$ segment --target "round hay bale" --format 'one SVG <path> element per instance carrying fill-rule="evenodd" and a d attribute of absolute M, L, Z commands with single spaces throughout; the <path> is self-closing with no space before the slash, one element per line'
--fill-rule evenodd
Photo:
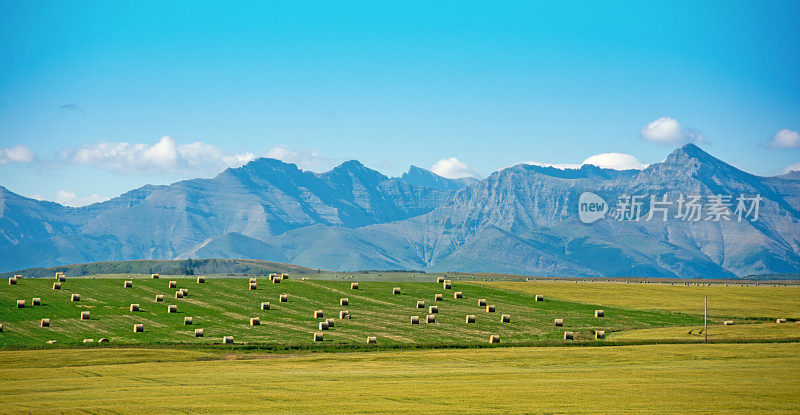
<path fill-rule="evenodd" d="M 466 315 L 466 322 L 467 324 L 471 323 L 475 323 L 475 315 Z"/>
<path fill-rule="evenodd" d="M 251 284 L 255 284 L 257 283 L 257 279 L 255 278 L 249 278 L 249 283 Z"/>
<path fill-rule="evenodd" d="M 100 338 L 98 342 L 101 343 L 109 343 L 109 339 L 107 338 Z"/>
<path fill-rule="evenodd" d="M 595 310 L 594 316 L 597 318 L 601 318 L 604 317 L 604 310 Z"/>
<path fill-rule="evenodd" d="M 723 325 L 734 325 L 734 322 L 730 320 L 725 320 L 727 321 L 723 321 Z"/>
<path fill-rule="evenodd" d="M 329 328 L 333 328 L 335 324 L 335 320 L 333 318 L 329 318 L 325 320 Z"/>
<path fill-rule="evenodd" d="M 368 336 L 366 341 L 368 345 L 369 344 L 376 344 L 377 342 L 377 338 L 374 336 Z"/>
<path fill-rule="evenodd" d="M 314 332 L 313 337 L 313 341 L 316 342 L 323 342 L 323 333 L 321 332 Z"/>
<path fill-rule="evenodd" d="M 433 314 L 438 313 L 438 306 L 430 306 L 428 312 L 429 310 L 429 314 Z"/>
<path fill-rule="evenodd" d="M 16 303 L 17 308 L 25 308 L 26 304 L 26 301 L 24 300 L 17 300 Z"/>
<path fill-rule="evenodd" d="M 64 282 L 65 280 L 65 275 L 62 273 L 57 273 L 56 277 L 56 281 L 59 282 Z"/>
<path fill-rule="evenodd" d="M 71 301 L 75 302 L 80 301 L 80 294 L 72 294 L 71 297 Z"/>
<path fill-rule="evenodd" d="M 329 327 L 326 321 L 324 321 L 318 323 L 318 329 L 321 330 L 328 330 Z"/>
<path fill-rule="evenodd" d="M 439 283 L 444 283 L 444 277 L 437 277 L 437 278 L 436 282 Z"/>
<path fill-rule="evenodd" d="M 234 339 L 233 336 L 224 336 L 223 339 L 223 344 L 232 344 L 234 343 Z"/>
<path fill-rule="evenodd" d="M 281 279 L 277 277 L 272 280 L 273 284 L 277 284 L 281 282 Z"/>
<path fill-rule="evenodd" d="M 443 301 L 443 295 L 441 294 L 435 294 L 434 296 L 434 300 L 437 301 Z"/>
<path fill-rule="evenodd" d="M 11 277 L 8 279 L 9 285 L 17 285 L 18 279 L 14 277 Z"/>
<path fill-rule="evenodd" d="M 426 316 L 426 323 L 431 324 L 436 322 L 435 319 L 435 315 L 431 314 L 430 314 Z"/>
<path fill-rule="evenodd" d="M 193 317 L 185 317 L 184 320 L 184 325 L 193 325 Z"/>
<path fill-rule="evenodd" d="M 355 282 L 354 282 L 350 284 L 351 289 L 359 289 L 359 283 Z"/>
<path fill-rule="evenodd" d="M 339 319 L 349 319 L 349 311 L 345 310 L 343 310 L 339 312 Z"/>
<path fill-rule="evenodd" d="M 133 281 L 131 280 L 127 280 L 125 281 L 124 282 L 124 288 L 132 288 L 133 284 Z"/>
<path fill-rule="evenodd" d="M 257 284 L 255 283 L 250 283 L 249 286 L 249 290 L 257 290 Z"/>
<path fill-rule="evenodd" d="M 175 292 L 175 298 L 178 299 L 182 299 L 183 297 L 183 292 L 179 290 Z"/>
<path fill-rule="evenodd" d="M 3 332 L 4 327 L 3 324 L 0 324 L 0 332 Z"/>
<path fill-rule="evenodd" d="M 487 300 L 485 299 L 479 299 L 478 302 L 478 306 L 481 307 L 485 307 L 487 304 Z"/>
<path fill-rule="evenodd" d="M 416 302 L 416 308 L 420 308 L 420 309 L 425 307 L 425 302 L 420 300 Z"/>
<path fill-rule="evenodd" d="M 168 313 L 177 313 L 177 305 L 168 305 Z"/>
<path fill-rule="evenodd" d="M 449 281 L 445 281 L 443 284 L 443 288 L 446 289 L 451 289 L 451 282 Z"/>
<path fill-rule="evenodd" d="M 198 276 L 197 279 L 197 283 L 200 284 L 205 283 L 205 277 L 203 276 Z"/>
<path fill-rule="evenodd" d="M 155 298 L 155 301 L 158 302 L 163 302 L 164 300 L 164 295 L 162 294 L 157 294 Z"/>
<path fill-rule="evenodd" d="M 140 307 L 139 308 L 139 304 L 130 304 L 130 311 L 133 312 L 138 312 Z"/>
<path fill-rule="evenodd" d="M 32 305 L 35 306 L 40 306 L 41 304 L 41 298 L 35 297 L 33 298 L 32 299 Z"/>
<path fill-rule="evenodd" d="M 509 314 L 502 314 L 501 317 L 501 323 L 509 323 L 511 322 L 511 318 Z"/>
<path fill-rule="evenodd" d="M 349 298 L 341 298 L 339 304 L 340 302 L 340 306 L 348 306 L 349 304 Z"/>
<path fill-rule="evenodd" d="M 543 295 L 535 295 L 535 301 L 543 301 L 544 298 Z"/>
<path fill-rule="evenodd" d="M 155 274 L 151 274 L 151 279 L 159 279 L 160 277 L 161 276 L 157 273 L 153 273 Z"/>
<path fill-rule="evenodd" d="M 401 288 L 399 287 L 394 287 L 392 291 L 392 294 L 395 295 L 400 295 L 401 293 Z"/>
<path fill-rule="evenodd" d="M 564 323 L 564 320 L 560 318 L 556 318 L 558 319 L 554 319 L 554 323 L 556 327 L 563 327 Z"/>
<path fill-rule="evenodd" d="M 169 288 L 177 288 L 177 281 L 169 281 L 168 286 L 169 284 Z"/>
<path fill-rule="evenodd" d="M 89 338 L 87 339 L 83 339 L 83 343 L 93 343 L 94 341 L 94 339 Z"/>
<path fill-rule="evenodd" d="M 53 285 L 52 289 L 55 290 L 60 290 L 61 288 L 61 283 L 59 282 L 54 282 Z"/>
<path fill-rule="evenodd" d="M 260 307 L 262 311 L 263 310 L 269 310 L 270 308 L 270 303 L 268 302 L 262 302 Z"/>
<path fill-rule="evenodd" d="M 257 317 L 253 317 L 255 318 L 250 318 L 250 325 L 252 326 L 256 326 L 260 325 L 260 319 Z"/>
<path fill-rule="evenodd" d="M 281 294 L 279 298 L 279 302 L 288 302 L 288 294 Z"/>
<path fill-rule="evenodd" d="M 90 320 L 90 312 L 88 311 L 82 311 L 80 315 L 80 319 L 83 320 Z"/>
<path fill-rule="evenodd" d="M 143 324 L 134 324 L 133 329 L 134 333 L 140 333 L 144 331 L 144 327 Z"/>
<path fill-rule="evenodd" d="M 50 327 L 50 319 L 48 318 L 43 318 L 42 320 L 41 318 L 40 326 L 43 327 Z"/>
<path fill-rule="evenodd" d="M 318 310 L 314 311 L 314 318 L 323 318 L 323 311 L 321 310 Z"/>
<path fill-rule="evenodd" d="M 462 299 L 463 297 L 463 293 L 461 292 L 455 292 L 454 294 L 454 298 L 457 299 Z"/>
<path fill-rule="evenodd" d="M 188 289 L 184 288 L 180 289 L 181 293 L 182 293 L 183 297 L 188 297 L 189 293 Z"/>
<path fill-rule="evenodd" d="M 493 344 L 497 344 L 500 343 L 500 336 L 498 335 L 490 335 L 489 342 L 489 343 Z"/>
<path fill-rule="evenodd" d="M 777 324 L 782 324 L 787 322 L 788 321 L 784 318 L 779 318 L 775 320 Z"/>
<path fill-rule="evenodd" d="M 285 273 L 282 273 L 281 275 L 281 279 L 285 280 L 289 279 L 289 274 Z"/>
<path fill-rule="evenodd" d="M 595 333 L 595 339 L 597 340 L 606 338 L 605 337 L 605 331 L 603 330 L 596 330 Z"/>
<path fill-rule="evenodd" d="M 574 333 L 570 331 L 565 331 L 564 334 L 564 340 L 573 340 L 574 336 Z"/>
<path fill-rule="evenodd" d="M 486 312 L 492 313 L 495 312 L 495 306 L 493 305 L 487 305 L 486 308 Z"/>
<path fill-rule="evenodd" d="M 204 337 L 204 329 L 200 328 L 196 329 L 195 329 L 194 333 L 195 337 Z"/>
<path fill-rule="evenodd" d="M 411 324 L 419 324 L 419 316 L 411 316 Z"/>

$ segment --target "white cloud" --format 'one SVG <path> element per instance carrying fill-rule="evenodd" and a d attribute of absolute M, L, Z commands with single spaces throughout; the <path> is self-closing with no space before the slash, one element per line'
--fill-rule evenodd
<path fill-rule="evenodd" d="M 794 171 L 800 171 L 800 162 L 798 162 L 791 165 L 790 165 L 784 169 L 784 173 L 788 173 Z"/>
<path fill-rule="evenodd" d="M 587 158 L 581 164 L 567 163 L 545 163 L 533 161 L 524 162 L 523 164 L 534 165 L 544 167 L 551 167 L 559 169 L 579 169 L 581 166 L 589 164 L 603 168 L 619 170 L 637 169 L 638 170 L 647 167 L 647 164 L 643 164 L 635 157 L 631 155 L 622 153 L 600 153 L 602 154 L 593 155 Z"/>
<path fill-rule="evenodd" d="M 148 173 L 155 174 L 160 173 L 193 172 L 214 173 L 228 167 L 237 167 L 254 159 L 255 155 L 248 152 L 240 154 L 231 154 L 214 146 L 200 142 L 185 144 L 178 144 L 170 137 L 164 136 L 156 144 L 99 141 L 92 144 L 84 145 L 76 149 L 63 149 L 60 155 L 60 159 L 74 165 L 90 166 L 117 172 L 130 173 Z"/>
<path fill-rule="evenodd" d="M 36 154 L 27 146 L 18 145 L 6 148 L 0 148 L 0 166 L 9 163 L 22 163 L 33 162 L 37 158 Z"/>
<path fill-rule="evenodd" d="M 800 148 L 800 134 L 796 131 L 791 130 L 787 129 L 782 129 L 775 134 L 772 139 L 769 145 L 774 149 L 791 149 Z"/>
<path fill-rule="evenodd" d="M 292 150 L 284 146 L 273 146 L 264 153 L 264 157 L 272 158 L 280 160 L 286 163 L 293 163 L 303 170 L 308 170 L 316 172 L 323 172 L 329 170 L 337 165 L 339 160 L 322 157 L 317 150 L 303 151 Z"/>
<path fill-rule="evenodd" d="M 431 171 L 440 176 L 451 179 L 456 179 L 468 177 L 477 178 L 477 172 L 463 162 L 454 157 L 438 160 L 431 168 Z"/>
<path fill-rule="evenodd" d="M 703 136 L 688 128 L 682 127 L 675 119 L 668 117 L 661 117 L 643 127 L 638 134 L 644 139 L 662 145 L 673 146 L 691 143 L 704 142 Z"/>
<path fill-rule="evenodd" d="M 68 206 L 77 207 L 84 206 L 108 200 L 110 198 L 101 196 L 97 194 L 92 194 L 85 196 L 78 196 L 75 192 L 66 190 L 59 190 L 57 193 L 54 201 L 63 205 Z"/>
<path fill-rule="evenodd" d="M 637 158 L 631 155 L 622 153 L 603 153 L 601 154 L 594 155 L 586 159 L 583 163 L 584 165 L 589 164 L 604 168 L 619 170 L 638 169 L 642 169 L 647 166 L 639 161 Z"/>

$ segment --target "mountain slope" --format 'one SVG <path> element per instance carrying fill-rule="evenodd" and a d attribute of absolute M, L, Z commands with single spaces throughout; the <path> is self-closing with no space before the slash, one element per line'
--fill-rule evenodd
<path fill-rule="evenodd" d="M 238 234 L 252 238 L 264 238 L 291 230 L 317 224 L 350 228 L 403 219 L 430 211 L 450 195 L 449 191 L 412 185 L 398 179 L 391 179 L 354 161 L 347 162 L 326 173 L 318 174 L 300 170 L 294 165 L 271 159 L 257 159 L 240 168 L 226 170 L 213 179 L 197 179 L 178 182 L 168 186 L 145 186 L 108 201 L 77 209 L 21 197 L 4 189 L 0 190 L 0 249 L 5 249 L 0 269 L 9 269 L 35 265 L 53 265 L 72 258 L 76 261 L 88 261 L 154 258 L 176 258 L 208 240 L 228 234 Z M 220 253 L 245 252 L 241 250 L 217 247 Z M 104 249 L 97 246 L 96 238 L 103 238 Z"/>
<path fill-rule="evenodd" d="M 438 175 L 425 169 L 411 165 L 408 171 L 401 176 L 401 180 L 413 185 L 443 190 L 457 190 L 475 184 L 479 180 L 472 178 L 450 179 Z"/>

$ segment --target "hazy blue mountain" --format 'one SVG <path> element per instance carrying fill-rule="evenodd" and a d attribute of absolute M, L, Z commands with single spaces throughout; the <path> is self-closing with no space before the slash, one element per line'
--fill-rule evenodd
<path fill-rule="evenodd" d="M 477 183 L 477 179 L 471 178 L 451 179 L 445 178 L 425 169 L 411 165 L 408 171 L 401 176 L 402 180 L 412 185 L 443 190 L 457 190 L 466 186 L 470 186 Z"/>
<path fill-rule="evenodd" d="M 287 258 L 282 250 L 263 241 L 243 235 L 239 233 L 229 233 L 210 239 L 175 258 L 176 259 L 217 258 L 258 259 L 273 262 L 288 262 Z"/>
<path fill-rule="evenodd" d="M 194 252 L 208 252 L 211 248 L 230 253 L 254 251 L 226 248 L 207 242 L 231 233 L 260 239 L 316 224 L 353 228 L 413 217 L 430 211 L 451 196 L 449 191 L 411 185 L 399 179 L 391 179 L 354 161 L 349 161 L 328 172 L 320 174 L 300 170 L 293 164 L 263 158 L 255 160 L 240 168 L 228 169 L 212 179 L 197 179 L 178 182 L 168 186 L 145 186 L 108 201 L 81 208 L 71 208 L 21 197 L 3 188 L 0 193 L 0 249 L 3 254 L 0 269 L 7 270 L 30 266 L 54 265 L 74 261 L 168 258 L 189 257 Z M 102 242 L 103 250 L 93 248 Z"/>
<path fill-rule="evenodd" d="M 108 201 L 78 209 L 27 199 L 0 188 L 0 270 L 102 260 L 196 258 L 211 257 L 264 259 L 333 270 L 398 269 L 489 271 L 561 276 L 636 276 L 731 277 L 758 274 L 800 272 L 800 178 L 793 175 L 766 177 L 750 175 L 711 156 L 692 144 L 675 150 L 665 161 L 640 170 L 619 171 L 590 166 L 567 170 L 521 164 L 496 172 L 481 181 L 453 181 L 414 166 L 400 178 L 390 178 L 351 160 L 325 173 L 312 173 L 273 159 L 258 159 L 240 168 L 228 169 L 213 179 L 186 180 L 167 186 L 145 186 Z M 588 225 L 578 221 L 577 200 L 584 191 L 596 193 L 612 205 L 623 195 L 691 195 L 756 195 L 762 196 L 758 221 L 683 221 L 675 219 L 675 206 L 671 207 L 668 221 L 616 221 L 610 217 Z"/>

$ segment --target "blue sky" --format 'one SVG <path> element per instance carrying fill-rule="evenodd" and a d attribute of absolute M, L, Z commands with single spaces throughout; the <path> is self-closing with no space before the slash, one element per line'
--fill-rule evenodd
<path fill-rule="evenodd" d="M 312 170 L 323 170 L 349 158 L 395 177 L 414 164 L 451 176 L 472 175 L 483 177 L 498 169 L 521 162 L 579 165 L 589 158 L 601 165 L 628 167 L 657 162 L 682 143 L 696 142 L 710 153 L 749 172 L 762 175 L 780 174 L 800 159 L 800 2 L 634 2 L 611 5 L 579 2 L 566 4 L 431 2 L 384 4 L 379 2 L 278 4 L 189 2 L 0 2 L 0 184 L 20 194 L 76 205 L 110 197 L 145 184 L 166 184 L 183 178 L 206 177 L 257 156 L 274 156 Z"/>

